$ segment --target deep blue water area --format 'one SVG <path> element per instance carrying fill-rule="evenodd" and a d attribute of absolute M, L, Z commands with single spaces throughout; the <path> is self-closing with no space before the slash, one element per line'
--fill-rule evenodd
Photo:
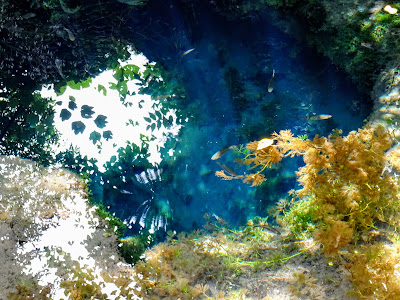
<path fill-rule="evenodd" d="M 251 216 L 266 216 L 268 207 L 286 195 L 287 191 L 295 187 L 296 181 L 294 172 L 301 164 L 301 159 L 284 160 L 283 165 L 271 170 L 267 174 L 269 179 L 262 187 L 254 188 L 237 181 L 222 181 L 213 174 L 222 168 L 210 159 L 215 152 L 228 145 L 240 145 L 269 136 L 275 131 L 290 129 L 296 135 L 306 135 L 311 139 L 316 134 L 327 136 L 335 128 L 342 129 L 345 134 L 362 126 L 370 111 L 369 98 L 355 88 L 348 77 L 326 59 L 308 47 L 303 35 L 304 28 L 302 24 L 276 11 L 270 9 L 237 19 L 227 17 L 201 1 L 195 4 L 169 0 L 165 1 L 149 1 L 146 10 L 136 12 L 131 19 L 132 40 L 136 48 L 152 61 L 160 62 L 166 70 L 180 81 L 187 93 L 184 102 L 178 103 L 179 111 L 188 118 L 177 139 L 167 144 L 165 151 L 170 147 L 174 149 L 174 157 L 166 157 L 162 165 L 140 170 L 122 170 L 120 174 L 113 174 L 112 184 L 105 184 L 101 191 L 104 204 L 119 217 L 130 222 L 134 231 L 140 230 L 140 220 L 144 221 L 148 230 L 150 223 L 165 230 L 189 230 L 199 228 L 205 223 L 204 215 L 212 218 L 214 214 L 235 226 L 242 224 Z M 234 153 L 227 153 L 220 161 L 239 172 L 245 171 L 233 163 Z M 331 114 L 332 118 L 319 121 L 308 121 L 302 118 L 319 114 Z M 275 72 L 273 93 L 266 91 L 273 72 Z"/>

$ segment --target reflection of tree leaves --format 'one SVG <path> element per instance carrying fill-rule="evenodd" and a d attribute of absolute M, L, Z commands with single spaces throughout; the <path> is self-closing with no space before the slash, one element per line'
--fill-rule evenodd
<path fill-rule="evenodd" d="M 170 119 L 168 119 L 164 117 L 163 116 L 162 123 L 164 127 L 168 127 L 172 125 L 172 120 L 170 123 Z"/>
<path fill-rule="evenodd" d="M 68 120 L 71 116 L 72 115 L 70 111 L 69 113 L 69 110 L 65 109 L 62 109 L 60 115 L 60 116 L 62 120 L 63 121 Z"/>
<path fill-rule="evenodd" d="M 113 138 L 112 136 L 112 132 L 109 130 L 105 131 L 103 133 L 103 138 L 107 139 L 106 140 L 107 142 L 108 140 Z"/>
<path fill-rule="evenodd" d="M 76 82 L 73 80 L 67 82 L 67 86 L 68 86 L 73 89 L 78 90 L 89 87 L 91 82 L 92 82 L 92 78 L 87 78 L 86 80 L 82 80 L 78 82 Z"/>
<path fill-rule="evenodd" d="M 83 105 L 81 108 L 81 115 L 82 117 L 87 119 L 92 117 L 92 116 L 95 112 L 93 111 L 93 107 L 87 105 Z"/>
<path fill-rule="evenodd" d="M 34 114 L 29 114 L 25 116 L 25 121 L 33 127 L 39 122 L 39 116 Z"/>
<path fill-rule="evenodd" d="M 104 86 L 100 84 L 98 86 L 98 90 L 99 92 L 103 92 L 103 95 L 106 96 L 107 95 L 107 91 L 105 87 L 106 86 Z"/>
<path fill-rule="evenodd" d="M 72 110 L 76 109 L 77 107 L 76 103 L 73 101 L 69 101 L 68 108 Z"/>
<path fill-rule="evenodd" d="M 118 81 L 122 79 L 123 79 L 123 68 L 120 66 L 118 66 L 115 70 L 114 74 L 113 75 L 114 78 Z"/>
<path fill-rule="evenodd" d="M 101 134 L 99 132 L 95 131 L 94 131 L 90 134 L 89 139 L 92 140 L 93 144 L 96 144 L 96 142 L 100 141 L 101 137 Z"/>
<path fill-rule="evenodd" d="M 142 103 L 146 102 L 144 100 L 140 100 L 138 104 L 139 108 L 142 109 L 143 108 Z"/>
<path fill-rule="evenodd" d="M 36 101 L 33 101 L 30 105 L 33 110 L 40 114 L 41 113 L 43 113 L 46 109 L 47 108 L 45 103 L 44 102 L 39 100 L 34 100 Z"/>
<path fill-rule="evenodd" d="M 83 133 L 86 127 L 83 122 L 79 121 L 74 121 L 76 122 L 72 122 L 72 130 L 73 130 L 75 134 L 82 133 Z"/>
<path fill-rule="evenodd" d="M 57 96 L 58 96 L 62 95 L 65 91 L 67 86 L 65 84 L 64 86 L 60 86 L 62 87 L 58 86 L 56 88 L 56 92 Z"/>
<path fill-rule="evenodd" d="M 117 85 L 114 83 L 110 82 L 109 84 L 109 88 L 113 90 L 116 90 L 117 89 Z"/>
<path fill-rule="evenodd" d="M 62 101 L 57 101 L 56 104 L 58 105 L 62 105 Z"/>
<path fill-rule="evenodd" d="M 10 97 L 9 101 L 9 105 L 7 105 L 11 108 L 17 107 L 19 105 L 19 101 L 18 99 L 14 97 Z M 2 103 L 6 103 L 5 101 Z M 60 100 L 61 103 L 60 106 L 62 103 Z"/>
<path fill-rule="evenodd" d="M 103 128 L 105 127 L 107 122 L 106 119 L 107 117 L 103 115 L 98 115 L 94 121 L 94 122 L 98 128 Z"/>
<path fill-rule="evenodd" d="M 127 81 L 125 80 L 126 81 L 119 82 L 117 85 L 117 89 L 120 94 L 123 98 L 125 98 L 128 92 Z"/>

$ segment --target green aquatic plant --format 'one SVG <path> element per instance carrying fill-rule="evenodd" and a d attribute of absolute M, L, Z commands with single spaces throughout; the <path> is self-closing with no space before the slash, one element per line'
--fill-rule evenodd
<path fill-rule="evenodd" d="M 121 255 L 127 263 L 133 264 L 137 262 L 148 247 L 154 243 L 153 236 L 148 233 L 144 233 L 142 234 L 138 234 L 135 236 L 124 237 L 119 239 L 120 244 L 119 251 Z"/>
<path fill-rule="evenodd" d="M 285 199 L 281 199 L 273 210 L 273 215 L 276 219 L 276 222 L 283 227 L 287 228 L 292 236 L 299 238 L 309 238 L 314 232 L 316 228 L 315 219 L 315 213 L 318 208 L 312 205 L 313 199 L 310 197 L 305 197 L 305 198 L 296 200 L 292 199 L 289 201 Z"/>
<path fill-rule="evenodd" d="M 106 210 L 106 208 L 102 205 L 98 205 L 96 208 L 96 214 L 102 219 L 108 222 L 109 226 L 107 226 L 109 236 L 110 235 L 115 233 L 118 238 L 122 238 L 126 229 L 127 225 L 117 217 L 116 217 Z"/>

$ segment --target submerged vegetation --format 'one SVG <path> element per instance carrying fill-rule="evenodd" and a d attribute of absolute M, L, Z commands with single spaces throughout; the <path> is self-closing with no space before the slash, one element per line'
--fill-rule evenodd
<path fill-rule="evenodd" d="M 332 260 L 341 262 L 344 258 L 351 262 L 345 264 L 351 273 L 356 290 L 356 294 L 363 297 L 369 297 L 373 295 L 385 298 L 389 295 L 399 297 L 399 279 L 396 274 L 398 259 L 396 255 L 399 246 L 398 241 L 384 246 L 383 241 L 398 240 L 400 206 L 398 185 L 400 180 L 392 168 L 398 165 L 397 155 L 385 156 L 395 142 L 390 132 L 382 126 L 372 127 L 367 126 L 351 133 L 342 138 L 339 131 L 334 131 L 328 138 L 316 136 L 313 140 L 295 137 L 287 130 L 274 133 L 266 147 L 261 146 L 265 141 L 249 143 L 241 152 L 245 157 L 236 161 L 248 165 L 255 173 L 233 176 L 227 175 L 222 171 L 215 174 L 226 180 L 240 179 L 255 186 L 267 180 L 262 172 L 281 161 L 284 157 L 302 155 L 305 165 L 296 173 L 301 189 L 290 192 L 291 201 L 281 200 L 274 212 L 277 222 L 290 231 L 293 237 L 302 238 L 313 235 L 316 242 L 323 244 L 322 252 Z M 380 282 L 384 282 L 386 289 L 381 288 Z M 394 279 L 385 281 L 385 277 Z"/>
<path fill-rule="evenodd" d="M 240 278 L 252 275 L 256 277 L 259 272 L 276 269 L 285 262 L 297 256 L 307 253 L 311 248 L 304 245 L 298 245 L 294 247 L 292 243 L 282 243 L 281 238 L 276 239 L 277 235 L 265 229 L 263 225 L 268 225 L 266 219 L 257 218 L 251 221 L 241 230 L 232 230 L 222 227 L 218 223 L 212 222 L 207 223 L 207 230 L 202 232 L 198 231 L 188 234 L 183 233 L 176 235 L 171 233 L 166 242 L 159 244 L 146 252 L 143 261 L 139 261 L 135 266 L 137 274 L 136 280 L 141 286 L 141 292 L 137 294 L 148 299 L 170 299 L 170 297 L 185 299 L 246 299 L 252 292 L 240 287 Z M 275 243 L 279 244 L 280 250 Z"/>

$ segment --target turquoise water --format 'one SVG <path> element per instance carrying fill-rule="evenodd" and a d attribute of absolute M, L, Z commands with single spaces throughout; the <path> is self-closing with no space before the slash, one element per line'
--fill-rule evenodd
<path fill-rule="evenodd" d="M 177 139 L 170 140 L 162 151 L 165 160 L 158 166 L 149 166 L 144 159 L 138 162 L 133 157 L 124 157 L 119 169 L 115 168 L 102 175 L 103 184 L 91 185 L 96 197 L 117 216 L 127 221 L 133 233 L 154 229 L 161 234 L 169 230 L 183 231 L 200 228 L 205 222 L 205 218 L 215 215 L 234 226 L 242 224 L 249 218 L 256 216 L 267 216 L 267 209 L 296 186 L 295 170 L 303 163 L 298 159 L 284 160 L 282 165 L 267 171 L 268 180 L 262 187 L 254 188 L 237 181 L 222 181 L 213 174 L 222 168 L 209 158 L 224 146 L 243 145 L 250 141 L 267 137 L 275 131 L 290 129 L 297 135 L 306 135 L 311 139 L 315 134 L 327 135 L 335 128 L 343 129 L 344 134 L 361 127 L 370 110 L 369 98 L 359 92 L 347 77 L 327 60 L 305 45 L 301 30 L 302 25 L 273 11 L 265 11 L 241 20 L 232 21 L 200 5 L 194 13 L 188 14 L 172 1 L 160 2 L 149 3 L 153 6 L 150 26 L 142 26 L 149 16 L 139 11 L 132 19 L 132 27 L 137 29 L 133 39 L 138 50 L 143 52 L 150 60 L 161 64 L 185 91 L 185 97 L 179 100 L 177 106 L 182 118 L 187 119 Z M 233 164 L 234 154 L 229 153 L 220 160 L 240 174 L 246 170 Z M 306 121 L 304 117 L 328 113 L 332 118 L 320 121 Z M 274 70 L 274 90 L 270 94 L 267 89 Z M 165 154 L 170 149 L 174 149 L 174 157 Z"/>

